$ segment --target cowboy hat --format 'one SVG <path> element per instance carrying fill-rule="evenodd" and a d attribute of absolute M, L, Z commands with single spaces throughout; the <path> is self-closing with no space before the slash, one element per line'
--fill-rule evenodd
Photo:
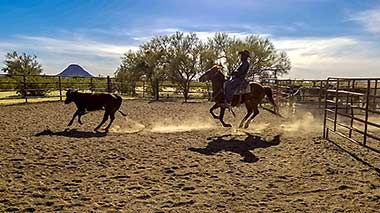
<path fill-rule="evenodd" d="M 242 50 L 244 51 L 240 51 L 237 53 L 241 55 L 245 55 L 249 57 L 250 57 L 250 52 L 247 50 Z"/>

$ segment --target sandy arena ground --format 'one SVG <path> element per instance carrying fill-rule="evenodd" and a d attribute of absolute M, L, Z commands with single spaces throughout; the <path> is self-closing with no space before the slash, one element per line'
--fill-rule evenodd
<path fill-rule="evenodd" d="M 186 104 L 170 102 L 124 101 L 121 109 L 128 114 L 127 119 L 118 114 L 110 134 L 91 132 L 101 119 L 103 112 L 94 112 L 83 116 L 83 127 L 76 122 L 71 130 L 64 131 L 75 109 L 73 104 L 66 106 L 61 102 L 8 106 L 0 106 L 0 136 L 1 140 L 0 159 L 0 212 L 27 211 L 48 212 L 52 211 L 71 212 L 380 212 L 380 178 L 379 173 L 355 159 L 332 143 L 322 139 L 319 119 L 308 113 L 293 118 L 280 118 L 263 111 L 247 130 L 222 128 L 218 121 L 212 120 L 208 112 L 211 103 L 198 103 Z M 228 114 L 227 120 L 236 125 L 246 110 L 237 108 L 238 120 Z"/>

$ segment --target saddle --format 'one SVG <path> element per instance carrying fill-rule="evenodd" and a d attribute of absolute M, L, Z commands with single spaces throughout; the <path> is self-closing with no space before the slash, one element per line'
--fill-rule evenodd
<path fill-rule="evenodd" d="M 240 86 L 235 92 L 234 95 L 242 95 L 246 94 L 251 93 L 251 87 L 249 83 L 249 82 L 244 80 Z"/>
<path fill-rule="evenodd" d="M 241 96 L 245 94 L 248 94 L 252 92 L 251 90 L 251 86 L 250 86 L 249 82 L 244 80 L 238 89 L 234 92 L 234 96 L 239 96 L 239 99 L 241 99 Z M 212 94 L 210 100 L 213 101 L 220 95 L 223 95 L 224 93 L 226 84 L 224 84 L 223 87 L 223 89 L 214 94 Z"/>

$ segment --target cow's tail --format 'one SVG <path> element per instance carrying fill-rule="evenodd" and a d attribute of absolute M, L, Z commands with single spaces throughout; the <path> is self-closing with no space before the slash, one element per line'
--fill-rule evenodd
<path fill-rule="evenodd" d="M 118 110 L 119 108 L 118 112 L 120 112 L 124 117 L 128 115 L 124 113 L 119 109 L 122 103 L 122 97 L 118 95 L 115 95 L 118 101 Z"/>

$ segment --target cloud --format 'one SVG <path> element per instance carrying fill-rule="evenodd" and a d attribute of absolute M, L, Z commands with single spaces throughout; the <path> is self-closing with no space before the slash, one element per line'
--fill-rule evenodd
<path fill-rule="evenodd" d="M 286 77 L 303 79 L 310 78 L 324 79 L 330 76 L 355 77 L 378 77 L 380 70 L 380 50 L 376 47 L 380 46 L 379 41 L 370 41 L 348 36 L 338 37 L 306 37 L 300 38 L 278 37 L 267 34 L 262 34 L 261 37 L 269 37 L 273 42 L 277 49 L 285 51 L 288 55 L 292 64 L 292 69 Z M 71 39 L 58 39 L 49 37 L 33 36 L 17 36 L 15 40 L 11 41 L 0 42 L 0 53 L 8 52 L 13 50 L 36 54 L 43 65 L 45 73 L 52 74 L 57 73 L 71 63 L 77 63 L 82 65 L 95 75 L 112 75 L 120 63 L 120 56 L 128 50 L 134 50 L 138 49 L 138 45 L 129 45 L 129 40 L 119 44 L 102 42 L 94 40 L 90 40 L 83 37 L 78 37 Z M 205 31 L 197 31 L 196 33 L 202 41 L 214 36 L 215 32 Z M 238 38 L 243 38 L 252 34 L 245 32 L 232 31 L 227 33 Z M 160 29 L 155 29 L 156 32 L 169 33 L 174 33 L 178 28 L 164 28 Z M 148 34 L 146 38 L 139 37 L 136 34 L 136 38 L 140 38 L 139 43 L 147 42 L 150 38 Z"/>
<path fill-rule="evenodd" d="M 380 44 L 375 41 L 369 41 L 347 36 L 337 37 L 310 37 L 292 38 L 276 37 L 270 34 L 258 34 L 265 38 L 270 38 L 274 44 L 275 48 L 287 52 L 292 64 L 292 69 L 288 75 L 283 77 L 307 79 L 307 78 L 318 79 L 324 79 L 330 76 L 353 77 L 378 77 L 380 70 L 380 50 L 377 48 Z M 206 41 L 208 38 L 213 37 L 216 32 L 204 31 L 199 31 L 195 34 L 203 41 Z M 232 36 L 242 39 L 253 34 L 244 32 L 233 32 L 225 32 Z"/>
<path fill-rule="evenodd" d="M 65 40 L 52 38 L 48 37 L 28 36 L 18 36 L 18 37 L 24 45 L 44 50 L 48 52 L 61 53 L 81 55 L 95 55 L 105 57 L 120 57 L 121 55 L 129 50 L 135 50 L 139 48 L 137 46 L 119 45 L 88 40 L 83 39 L 69 40 Z"/>
<path fill-rule="evenodd" d="M 28 54 L 33 54 L 37 55 L 38 59 L 43 66 L 45 74 L 55 74 L 71 63 L 77 63 L 89 68 L 89 71 L 96 75 L 102 74 L 105 75 L 112 75 L 120 63 L 120 57 L 129 50 L 135 50 L 139 47 L 131 45 L 120 45 L 90 40 L 84 38 L 70 39 L 59 39 L 47 37 L 35 36 L 20 36 L 15 36 L 15 39 L 4 42 L 0 42 L 0 54 L 4 55 L 8 52 L 14 51 L 25 52 Z"/>
<path fill-rule="evenodd" d="M 366 31 L 367 31 L 373 34 L 378 35 L 380 34 L 380 7 L 379 7 L 377 8 L 376 8 L 355 13 L 349 16 L 349 20 L 352 21 L 354 21 L 358 23 L 364 27 Z"/>
<path fill-rule="evenodd" d="M 292 63 L 292 69 L 287 77 L 294 78 L 314 78 L 323 79 L 330 76 L 347 77 L 378 77 L 380 70 L 380 51 L 376 47 L 380 45 L 375 42 L 371 42 L 349 37 L 334 37 L 330 38 L 274 38 L 273 40 L 275 47 L 286 52 L 288 55 Z"/>

